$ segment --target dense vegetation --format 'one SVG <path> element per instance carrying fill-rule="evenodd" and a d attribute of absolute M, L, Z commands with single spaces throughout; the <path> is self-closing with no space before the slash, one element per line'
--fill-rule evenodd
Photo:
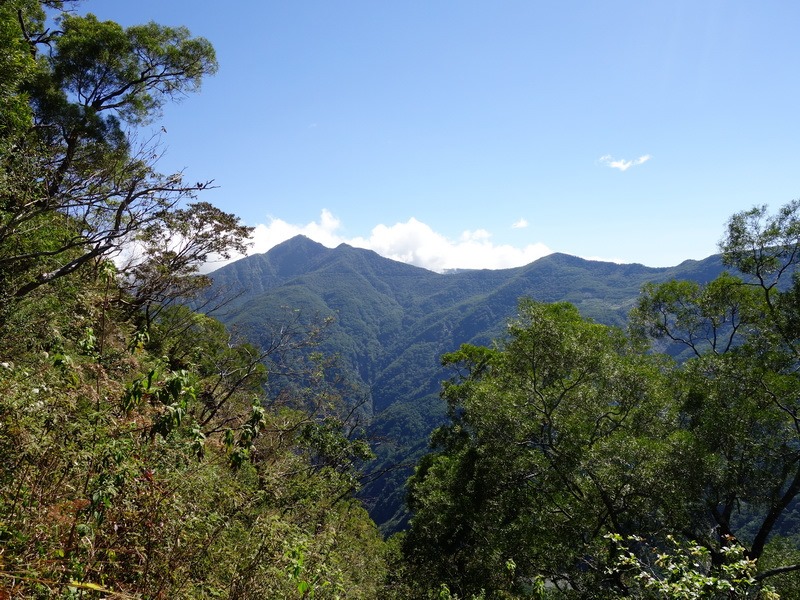
<path fill-rule="evenodd" d="M 182 29 L 149 24 L 131 28 L 68 12 L 69 3 L 46 0 L 0 0 L 0 598 L 463 598 L 791 598 L 800 596 L 797 503 L 800 486 L 800 281 L 794 275 L 800 256 L 800 202 L 790 203 L 772 217 L 762 207 L 732 216 L 721 250 L 732 275 L 695 263 L 712 281 L 670 281 L 665 270 L 632 302 L 627 292 L 635 266 L 605 273 L 605 293 L 620 305 L 603 309 L 586 290 L 573 289 L 578 306 L 523 299 L 503 332 L 500 299 L 524 295 L 525 273 L 451 275 L 447 285 L 413 267 L 390 263 L 402 286 L 386 286 L 370 256 L 344 247 L 333 259 L 313 244 L 264 266 L 264 280 L 282 281 L 282 302 L 263 296 L 257 339 L 244 340 L 209 315 L 215 297 L 198 269 L 209 257 L 243 250 L 250 232 L 237 218 L 195 198 L 208 184 L 185 184 L 180 174 L 158 173 L 153 144 L 136 145 L 138 126 L 155 121 L 164 102 L 196 90 L 217 68 L 212 45 Z M 444 363 L 455 374 L 443 387 L 443 421 L 410 481 L 408 503 L 414 514 L 406 531 L 385 541 L 356 496 L 372 453 L 364 424 L 379 411 L 383 430 L 409 436 L 408 422 L 425 419 L 375 403 L 365 383 L 381 382 L 396 393 L 426 397 L 434 385 L 405 378 L 420 359 L 430 374 L 446 350 Z M 364 292 L 356 302 L 338 302 L 331 287 L 291 278 L 294 267 L 313 264 L 348 289 Z M 580 269 L 579 261 L 560 256 L 540 265 L 555 291 L 560 274 Z M 592 306 L 615 319 L 623 308 L 633 307 L 627 331 L 585 318 Z M 411 343 L 397 356 L 383 355 L 399 332 L 412 329 Z M 315 284 L 322 298 L 297 312 Z M 378 313 L 368 300 L 377 289 L 386 310 Z M 239 326 L 254 306 L 239 298 Z M 324 351 L 342 347 L 343 364 Z"/>
<path fill-rule="evenodd" d="M 375 598 L 384 567 L 383 542 L 362 507 L 353 498 L 358 464 L 370 454 L 342 415 L 340 400 L 326 380 L 329 369 L 323 358 L 297 353 L 316 344 L 322 324 L 300 327 L 294 318 L 274 323 L 280 332 L 268 349 L 258 349 L 231 337 L 219 322 L 176 303 L 210 283 L 196 271 L 208 256 L 242 249 L 249 232 L 236 218 L 194 198 L 206 185 L 156 171 L 157 147 L 136 145 L 136 125 L 158 118 L 158 108 L 169 99 L 195 90 L 217 68 L 211 44 L 182 30 L 151 24 L 125 29 L 114 23 L 61 11 L 61 2 L 10 0 L 0 4 L 0 382 L 0 598 L 95 597 L 146 598 Z M 273 385 L 269 397 L 264 392 L 267 377 Z"/>
<path fill-rule="evenodd" d="M 359 495 L 384 533 L 391 533 L 405 526 L 408 515 L 405 505 L 405 480 L 412 474 L 412 464 L 424 454 L 431 431 L 446 420 L 446 408 L 439 398 L 441 383 L 448 375 L 439 358 L 464 343 L 486 345 L 504 333 L 504 322 L 515 314 L 519 297 L 530 297 L 542 302 L 569 301 L 585 316 L 607 325 L 624 325 L 645 283 L 684 279 L 701 283 L 710 281 L 724 269 L 718 256 L 661 269 L 590 261 L 561 254 L 550 255 L 526 266 L 512 269 L 469 271 L 452 274 L 439 274 L 381 257 L 373 252 L 342 245 L 332 250 L 299 235 L 265 253 L 237 261 L 214 272 L 214 290 L 225 290 L 237 298 L 217 314 L 226 325 L 249 336 L 251 343 L 264 345 L 257 332 L 269 330 L 272 317 L 283 305 L 299 310 L 303 315 L 333 318 L 322 348 L 339 357 L 341 370 L 363 399 L 363 408 L 373 416 L 366 429 L 375 442 L 376 460 L 369 464 L 370 476 Z M 663 343 L 663 349 L 679 354 L 683 348 Z"/>
<path fill-rule="evenodd" d="M 524 597 L 558 592 L 567 597 L 773 597 L 777 588 L 786 598 L 799 596 L 797 531 L 783 519 L 792 519 L 800 486 L 800 381 L 797 364 L 800 351 L 800 279 L 792 276 L 800 254 L 800 202 L 792 202 L 772 217 L 761 207 L 732 216 L 722 245 L 723 259 L 742 276 L 724 273 L 706 285 L 680 280 L 646 286 L 632 315 L 630 333 L 584 320 L 572 305 L 522 302 L 518 318 L 509 323 L 507 338 L 494 349 L 467 345 L 445 357 L 459 372 L 443 389 L 451 418 L 433 434 L 433 452 L 424 458 L 412 479 L 409 501 L 414 514 L 405 544 L 413 581 L 443 582 L 461 596 Z M 648 352 L 647 341 L 665 338 L 686 347 L 693 357 L 678 364 L 665 354 Z"/>

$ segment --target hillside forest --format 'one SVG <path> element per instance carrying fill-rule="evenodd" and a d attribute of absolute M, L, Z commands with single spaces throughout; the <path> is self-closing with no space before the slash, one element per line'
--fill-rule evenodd
<path fill-rule="evenodd" d="M 159 138 L 141 138 L 166 104 L 195 92 L 218 68 L 212 44 L 186 30 L 151 23 L 125 28 L 55 0 L 0 0 L 0 599 L 447 599 L 799 598 L 800 367 L 800 202 L 790 202 L 771 214 L 763 205 L 729 217 L 720 247 L 724 271 L 707 280 L 657 280 L 643 286 L 625 319 L 612 326 L 590 319 L 573 304 L 520 298 L 513 316 L 496 324 L 494 340 L 460 344 L 429 360 L 449 373 L 440 390 L 440 420 L 403 491 L 410 518 L 390 537 L 381 533 L 358 493 L 373 481 L 370 466 L 383 441 L 370 435 L 369 420 L 377 415 L 331 348 L 330 336 L 359 310 L 311 316 L 291 306 L 273 306 L 257 339 L 245 338 L 213 316 L 237 299 L 223 296 L 200 269 L 209 258 L 245 252 L 250 231 L 237 217 L 199 199 L 211 182 L 187 182 L 181 174 L 158 171 Z"/>

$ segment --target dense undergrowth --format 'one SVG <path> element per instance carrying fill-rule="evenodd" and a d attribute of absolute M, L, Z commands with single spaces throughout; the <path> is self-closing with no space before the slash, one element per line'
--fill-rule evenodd
<path fill-rule="evenodd" d="M 119 597 L 185 598 L 302 598 L 374 598 L 384 573 L 383 542 L 362 507 L 350 497 L 356 483 L 356 464 L 367 455 L 360 442 L 346 439 L 335 412 L 337 400 L 319 384 L 301 403 L 266 402 L 261 392 L 265 357 L 250 346 L 234 343 L 214 319 L 177 307 L 165 311 L 145 333 L 119 310 L 113 284 L 84 272 L 19 303 L 4 322 L 0 358 L 0 454 L 0 490 L 1 588 L 12 598 L 81 597 L 101 587 Z"/>
<path fill-rule="evenodd" d="M 206 40 L 192 37 L 187 30 L 150 24 L 130 28 L 75 13 L 71 2 L 12 0 L 0 4 L 0 457 L 0 598 L 376 598 L 385 573 L 384 541 L 352 493 L 358 488 L 359 466 L 371 456 L 347 402 L 330 379 L 329 361 L 312 351 L 325 324 L 301 326 L 291 311 L 275 318 L 275 335 L 269 348 L 256 348 L 233 338 L 215 318 L 187 309 L 185 302 L 210 282 L 198 269 L 209 256 L 243 251 L 250 231 L 235 217 L 194 199 L 209 183 L 185 183 L 181 174 L 159 174 L 157 140 L 138 143 L 138 125 L 152 123 L 164 103 L 198 89 L 202 79 L 217 70 L 214 50 Z"/>

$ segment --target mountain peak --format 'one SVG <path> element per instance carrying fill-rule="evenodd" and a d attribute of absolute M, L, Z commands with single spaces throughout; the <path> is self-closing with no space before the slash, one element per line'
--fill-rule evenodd
<path fill-rule="evenodd" d="M 321 244 L 303 235 L 298 235 L 275 246 L 267 252 L 266 256 L 278 275 L 291 275 L 306 271 L 310 264 L 330 250 Z"/>
<path fill-rule="evenodd" d="M 327 249 L 326 247 L 321 244 L 302 234 L 299 234 L 276 245 L 267 252 L 267 254 L 272 254 L 276 249 L 280 252 L 292 251 L 293 252 L 311 252 L 318 253 Z"/>

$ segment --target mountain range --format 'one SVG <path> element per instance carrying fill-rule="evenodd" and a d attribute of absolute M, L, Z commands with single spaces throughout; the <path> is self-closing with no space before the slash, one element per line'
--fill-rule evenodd
<path fill-rule="evenodd" d="M 554 253 L 523 267 L 498 270 L 465 270 L 444 275 L 385 258 L 371 251 L 342 244 L 332 250 L 301 235 L 273 247 L 269 252 L 243 258 L 212 273 L 215 293 L 234 294 L 218 318 L 257 345 L 267 346 L 275 323 L 284 318 L 287 310 L 306 319 L 333 317 L 320 350 L 337 356 L 344 373 L 363 399 L 377 458 L 370 467 L 382 477 L 370 478 L 360 493 L 373 518 L 386 533 L 402 528 L 407 517 L 404 506 L 404 483 L 415 460 L 425 451 L 431 430 L 443 421 L 446 408 L 438 396 L 442 381 L 450 376 L 440 365 L 440 355 L 457 349 L 463 343 L 487 345 L 502 336 L 506 321 L 514 315 L 519 298 L 526 296 L 542 302 L 569 301 L 586 317 L 608 325 L 623 326 L 644 284 L 679 279 L 709 282 L 724 269 L 719 255 L 698 261 L 688 260 L 674 267 L 660 268 L 586 260 L 564 254 Z"/>

